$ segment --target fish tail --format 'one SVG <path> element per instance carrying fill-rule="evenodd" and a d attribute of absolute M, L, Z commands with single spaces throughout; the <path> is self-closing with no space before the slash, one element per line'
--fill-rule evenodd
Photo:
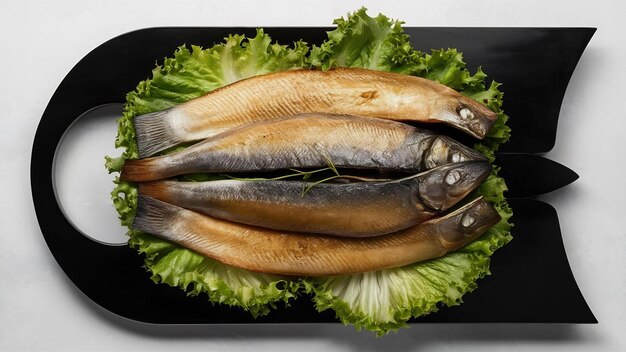
<path fill-rule="evenodd" d="M 132 225 L 133 229 L 153 234 L 161 234 L 165 237 L 168 233 L 172 234 L 169 230 L 175 222 L 175 218 L 180 208 L 145 195 L 139 195 L 137 202 L 137 206 L 135 216 Z"/>
<path fill-rule="evenodd" d="M 159 167 L 158 157 L 154 158 L 131 160 L 126 160 L 123 166 L 120 177 L 121 181 L 135 182 L 150 181 L 161 179 L 171 176 Z"/>
<path fill-rule="evenodd" d="M 138 150 L 140 158 L 145 158 L 182 142 L 173 132 L 169 122 L 169 118 L 171 114 L 172 109 L 165 110 L 149 113 L 135 117 L 133 122 L 135 127 Z"/>

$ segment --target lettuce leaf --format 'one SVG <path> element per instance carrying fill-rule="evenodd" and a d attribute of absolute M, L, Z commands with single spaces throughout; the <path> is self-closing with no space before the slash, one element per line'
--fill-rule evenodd
<path fill-rule="evenodd" d="M 106 157 L 106 166 L 110 172 L 119 172 L 125 160 L 138 158 L 133 120 L 135 116 L 168 108 L 205 94 L 215 89 L 250 76 L 306 66 L 306 56 L 309 49 L 305 42 L 298 41 L 291 47 L 272 43 L 269 35 L 259 28 L 254 38 L 247 38 L 242 35 L 230 35 L 221 43 L 207 49 L 193 45 L 190 49 L 185 46 L 179 47 L 171 58 L 167 58 L 152 71 L 152 78 L 140 82 L 135 90 L 127 94 L 123 115 L 118 121 L 118 134 L 115 145 L 125 149 L 120 158 Z M 266 314 L 280 302 L 287 303 L 297 295 L 300 283 L 279 276 L 256 273 L 222 264 L 152 235 L 133 230 L 129 230 L 129 245 L 146 255 L 145 266 L 152 274 L 152 281 L 180 287 L 190 295 L 207 294 L 210 301 L 239 307 L 249 311 L 255 317 Z M 137 190 L 134 184 L 121 181 L 116 177 L 115 186 L 111 194 L 113 203 L 119 214 L 122 225 L 131 227 L 137 203 Z"/>
<path fill-rule="evenodd" d="M 360 274 L 315 278 L 303 278 L 296 282 L 282 277 L 251 272 L 220 263 L 152 235 L 133 230 L 129 231 L 129 244 L 146 255 L 145 264 L 154 281 L 180 287 L 190 295 L 207 294 L 210 301 L 240 307 L 249 311 L 254 317 L 266 314 L 279 302 L 287 304 L 301 291 L 313 293 L 317 310 L 333 309 L 344 324 L 352 324 L 358 329 L 364 328 L 382 335 L 405 325 L 408 319 L 434 312 L 442 306 L 460 304 L 463 295 L 476 288 L 476 281 L 489 273 L 490 255 L 511 240 L 509 219 L 512 213 L 503 196 L 506 186 L 495 166 L 493 174 L 473 193 L 482 195 L 492 202 L 502 217 L 501 222 L 463 249 L 440 258 L 403 267 Z M 207 49 L 183 46 L 152 71 L 152 78 L 142 81 L 133 92 L 128 93 L 123 115 L 120 119 L 116 146 L 126 149 L 120 158 L 107 157 L 106 165 L 110 172 L 119 172 L 125 160 L 138 157 L 133 120 L 135 116 L 171 107 L 243 78 L 276 71 L 305 67 L 328 69 L 335 66 L 362 67 L 424 77 L 445 84 L 486 105 L 498 113 L 498 120 L 486 138 L 473 146 L 493 161 L 498 146 L 508 140 L 511 130 L 505 125 L 508 118 L 501 109 L 503 97 L 497 82 L 486 83 L 487 76 L 480 68 L 472 75 L 467 69 L 461 53 L 454 49 L 432 50 L 430 54 L 421 53 L 413 48 L 401 26 L 402 22 L 379 15 L 373 18 L 368 16 L 364 7 L 346 17 L 335 20 L 338 29 L 328 32 L 328 39 L 319 46 L 313 46 L 309 55 L 309 47 L 301 40 L 290 47 L 271 43 L 271 38 L 259 29 L 253 39 L 231 34 L 224 42 Z M 130 227 L 136 207 L 137 193 L 135 185 L 117 180 L 111 194 L 122 224 Z M 193 175 L 190 180 L 201 179 L 207 175 Z"/>
<path fill-rule="evenodd" d="M 325 70 L 335 66 L 348 67 L 359 67 L 408 74 L 422 74 L 426 68 L 422 63 L 420 52 L 414 50 L 401 26 L 403 22 L 391 19 L 381 14 L 374 18 L 367 16 L 365 8 L 360 8 L 346 19 L 340 18 L 334 20 L 337 29 L 327 33 L 329 39 L 319 46 L 313 46 L 309 60 L 311 66 L 321 68 Z"/>

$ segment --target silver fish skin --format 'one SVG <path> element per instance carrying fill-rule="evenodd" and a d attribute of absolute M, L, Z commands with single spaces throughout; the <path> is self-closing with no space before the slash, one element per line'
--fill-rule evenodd
<path fill-rule="evenodd" d="M 332 183 L 320 183 L 304 192 L 311 184 L 303 181 L 265 180 L 246 181 L 240 180 L 229 180 L 198 182 L 157 181 L 139 184 L 139 193 L 168 203 L 230 221 L 279 230 L 326 234 L 350 237 L 361 237 L 376 236 L 398 231 L 418 224 L 453 206 L 479 185 L 490 174 L 491 168 L 489 162 L 467 161 L 440 166 L 422 173 L 401 179 L 383 182 L 360 182 L 344 184 Z"/>
<path fill-rule="evenodd" d="M 134 120 L 140 157 L 144 158 L 183 142 L 202 140 L 239 126 L 265 120 L 306 113 L 346 114 L 366 116 L 397 121 L 409 121 L 423 123 L 443 123 L 463 131 L 481 140 L 496 121 L 497 114 L 485 106 L 444 85 L 427 79 L 401 74 L 358 68 L 336 68 L 327 71 L 303 69 L 286 71 L 256 76 L 236 82 L 169 109 L 138 116 Z"/>
<path fill-rule="evenodd" d="M 360 116 L 306 114 L 260 122 L 224 132 L 178 152 L 150 158 L 125 161 L 121 175 L 121 180 L 136 182 L 156 180 L 191 173 L 225 173 L 269 171 L 292 168 L 323 168 L 332 163 L 338 168 L 372 169 L 415 173 L 449 163 L 472 160 L 486 160 L 483 155 L 446 136 L 440 135 L 399 122 Z"/>
<path fill-rule="evenodd" d="M 205 256 L 227 264 L 253 271 L 282 275 L 305 276 L 318 276 L 351 274 L 397 267 L 439 257 L 463 247 L 499 222 L 500 217 L 496 210 L 483 198 L 479 198 L 446 215 L 429 219 L 421 224 L 391 234 L 365 238 L 354 238 L 281 231 L 236 223 L 212 217 L 160 201 L 140 194 L 133 228 L 174 242 Z"/>

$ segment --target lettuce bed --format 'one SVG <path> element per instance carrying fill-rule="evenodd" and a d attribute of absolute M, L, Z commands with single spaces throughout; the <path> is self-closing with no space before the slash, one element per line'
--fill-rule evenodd
<path fill-rule="evenodd" d="M 408 319 L 436 311 L 440 305 L 458 305 L 463 295 L 475 289 L 477 280 L 489 274 L 490 255 L 511 240 L 509 219 L 512 213 L 503 196 L 506 186 L 495 170 L 475 193 L 482 195 L 492 202 L 502 217 L 502 221 L 474 242 L 460 250 L 440 258 L 403 267 L 360 274 L 293 280 L 278 276 L 256 273 L 222 264 L 154 236 L 129 229 L 129 245 L 146 255 L 145 266 L 152 274 L 152 281 L 180 287 L 190 295 L 207 294 L 210 302 L 227 304 L 247 310 L 255 317 L 267 314 L 281 302 L 286 305 L 301 292 L 312 293 L 318 311 L 333 309 L 341 322 L 374 331 L 380 335 L 406 325 Z M 175 53 L 152 71 L 152 78 L 140 82 L 136 89 L 128 94 L 123 115 L 120 119 L 116 147 L 125 148 L 120 158 L 106 158 L 106 165 L 110 172 L 119 172 L 125 160 L 138 158 L 133 120 L 135 116 L 171 107 L 238 80 L 255 75 L 297 68 L 327 69 L 338 66 L 357 67 L 389 71 L 423 77 L 445 84 L 486 105 L 498 113 L 498 120 L 484 141 L 473 146 L 493 161 L 494 152 L 500 144 L 508 140 L 510 131 L 506 124 L 507 117 L 501 109 L 503 97 L 496 82 L 486 83 L 487 76 L 479 69 L 473 75 L 466 69 L 461 53 L 454 49 L 434 50 L 429 54 L 417 51 L 411 45 L 399 22 L 381 15 L 371 18 L 363 8 L 333 22 L 337 25 L 322 45 L 310 47 L 301 40 L 289 46 L 272 43 L 270 37 L 260 28 L 252 39 L 232 34 L 221 43 L 207 49 L 195 46 L 178 48 Z M 136 207 L 137 193 L 135 185 L 117 180 L 111 195 L 123 225 L 130 228 Z"/>

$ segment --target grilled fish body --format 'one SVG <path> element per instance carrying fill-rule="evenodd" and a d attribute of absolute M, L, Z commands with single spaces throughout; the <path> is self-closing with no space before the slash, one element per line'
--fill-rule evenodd
<path fill-rule="evenodd" d="M 270 180 L 264 181 L 251 181 L 229 180 L 202 182 L 159 181 L 139 184 L 139 193 L 181 207 L 198 211 L 221 219 L 279 230 L 326 234 L 350 237 L 360 237 L 375 236 L 390 233 L 416 225 L 453 206 L 481 183 L 489 174 L 491 167 L 488 162 L 462 162 L 446 165 L 403 179 L 384 182 L 362 182 L 346 184 L 321 183 L 313 187 L 304 194 L 307 182 Z"/>
<path fill-rule="evenodd" d="M 490 203 L 480 198 L 447 215 L 429 220 L 421 224 L 392 234 L 368 238 L 352 238 L 285 232 L 239 224 L 211 217 L 148 197 L 140 196 L 133 228 L 165 238 L 206 256 L 227 264 L 258 272 L 287 275 L 314 276 L 349 274 L 402 266 L 416 262 L 439 257 L 462 247 L 489 229 L 501 219 Z"/>
<path fill-rule="evenodd" d="M 274 120 L 264 121 L 230 130 L 175 153 L 144 159 L 126 161 L 120 179 L 127 181 L 150 181 L 184 174 L 202 172 L 230 172 L 267 171 L 291 168 L 318 168 L 328 166 L 329 161 L 339 168 L 351 168 L 409 172 L 414 173 L 449 163 L 470 160 L 486 160 L 481 154 L 448 137 L 421 130 L 406 124 L 392 121 L 365 117 L 337 115 L 306 114 Z"/>
<path fill-rule="evenodd" d="M 446 86 L 427 79 L 401 74 L 357 68 L 338 68 L 326 71 L 314 70 L 293 70 L 257 76 L 239 81 L 167 110 L 138 116 L 134 120 L 140 157 L 144 158 L 183 142 L 202 140 L 239 126 L 264 120 L 305 113 L 345 114 L 366 116 L 392 120 L 426 122 L 441 122 L 461 130 L 482 140 L 498 116 L 488 108 Z"/>

